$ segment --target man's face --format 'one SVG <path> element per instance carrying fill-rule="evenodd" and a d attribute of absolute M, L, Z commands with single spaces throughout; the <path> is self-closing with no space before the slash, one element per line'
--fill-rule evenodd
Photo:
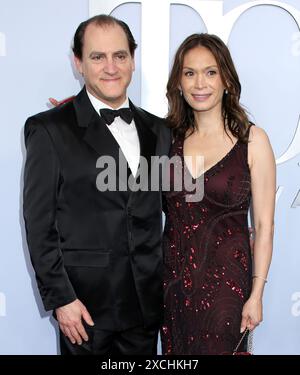
<path fill-rule="evenodd" d="M 84 32 L 82 61 L 75 56 L 75 63 L 78 71 L 83 75 L 87 90 L 98 99 L 107 104 L 113 108 L 117 108 L 125 101 L 127 88 L 130 83 L 134 69 L 135 69 L 134 60 L 130 53 L 126 35 L 122 28 L 118 25 L 112 25 L 101 27 L 94 24 L 89 24 Z"/>

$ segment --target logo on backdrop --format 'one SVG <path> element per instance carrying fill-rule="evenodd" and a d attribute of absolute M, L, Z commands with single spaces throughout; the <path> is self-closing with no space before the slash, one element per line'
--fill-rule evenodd
<path fill-rule="evenodd" d="M 5 317 L 6 315 L 6 298 L 4 293 L 0 292 L 0 317 Z"/>
<path fill-rule="evenodd" d="M 5 34 L 0 32 L 0 58 L 2 55 L 2 57 L 6 56 L 6 39 Z"/>
<path fill-rule="evenodd" d="M 291 207 L 294 208 L 300 207 L 300 190 L 299 190 L 293 202 Z"/>
<path fill-rule="evenodd" d="M 273 6 L 278 7 L 286 11 L 294 20 L 300 29 L 300 11 L 294 7 L 282 1 L 255 0 L 247 2 L 236 7 L 224 15 L 224 0 L 161 0 L 158 13 L 156 1 L 151 0 L 89 0 L 89 10 L 90 16 L 103 13 L 109 14 L 119 6 L 128 3 L 136 3 L 141 4 L 141 17 L 143 21 L 141 25 L 141 59 L 142 63 L 141 72 L 141 106 L 147 110 L 163 117 L 167 112 L 167 102 L 165 96 L 165 90 L 169 72 L 169 52 L 170 30 L 170 6 L 178 4 L 190 7 L 196 11 L 201 17 L 209 33 L 217 34 L 227 43 L 232 29 L 235 23 L 243 13 L 252 8 L 263 5 Z M 300 153 L 300 119 L 293 137 L 285 152 L 277 159 L 276 163 L 281 164 L 290 160 Z M 296 33 L 290 36 L 292 41 L 291 52 L 291 56 L 300 56 L 300 33 Z M 158 39 L 160 46 L 160 59 L 152 59 L 156 55 Z M 154 18 L 156 27 L 152 27 Z"/>
<path fill-rule="evenodd" d="M 300 57 L 300 32 L 295 32 L 292 36 L 292 55 L 295 57 Z"/>
<path fill-rule="evenodd" d="M 300 315 L 300 292 L 294 292 L 292 295 L 291 299 L 294 303 L 292 304 L 291 313 L 294 317 L 299 317 Z"/>

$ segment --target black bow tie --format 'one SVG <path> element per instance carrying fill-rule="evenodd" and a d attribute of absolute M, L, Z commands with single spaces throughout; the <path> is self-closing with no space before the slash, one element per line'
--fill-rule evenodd
<path fill-rule="evenodd" d="M 130 124 L 132 122 L 133 118 L 133 114 L 130 108 L 121 108 L 117 110 L 107 109 L 101 109 L 100 112 L 101 117 L 102 117 L 107 125 L 111 125 L 116 117 L 120 116 L 127 124 Z"/>

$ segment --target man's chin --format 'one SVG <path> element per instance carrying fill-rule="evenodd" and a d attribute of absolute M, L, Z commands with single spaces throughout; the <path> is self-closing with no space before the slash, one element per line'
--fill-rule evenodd
<path fill-rule="evenodd" d="M 117 106 L 122 105 L 126 98 L 126 94 L 121 94 L 123 95 L 110 95 L 102 96 L 102 100 L 100 97 L 99 99 L 104 102 L 112 106 Z"/>

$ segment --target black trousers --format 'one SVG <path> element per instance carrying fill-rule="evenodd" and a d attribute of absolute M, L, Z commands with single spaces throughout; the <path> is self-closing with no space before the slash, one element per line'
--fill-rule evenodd
<path fill-rule="evenodd" d="M 131 328 L 124 331 L 116 332 L 102 330 L 98 330 L 92 327 L 85 328 L 90 339 L 86 343 L 83 339 L 82 345 L 74 344 L 60 331 L 60 343 L 61 355 L 156 355 L 157 353 L 158 327 L 146 328 L 142 326 Z"/>

